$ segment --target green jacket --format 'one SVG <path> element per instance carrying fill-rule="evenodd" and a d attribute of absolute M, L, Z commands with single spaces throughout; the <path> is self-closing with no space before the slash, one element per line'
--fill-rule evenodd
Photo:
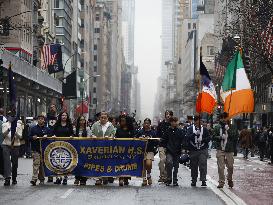
<path fill-rule="evenodd" d="M 238 142 L 239 134 L 237 129 L 236 129 L 232 124 L 227 132 L 228 134 L 227 142 L 225 148 L 224 152 L 234 152 L 234 144 Z M 216 149 L 218 150 L 222 150 L 221 144 L 222 138 L 220 135 L 220 130 L 221 126 L 219 123 L 218 126 L 217 124 L 213 130 L 213 135 L 212 139 L 216 144 Z"/>
<path fill-rule="evenodd" d="M 104 135 L 103 136 L 102 126 L 99 121 L 95 122 L 92 126 L 91 131 L 91 136 L 99 137 L 103 137 L 108 136 L 108 137 L 112 136 L 111 137 L 115 136 L 116 129 L 115 128 L 112 124 L 113 123 L 107 122 L 108 124 L 108 126 L 106 131 Z"/>

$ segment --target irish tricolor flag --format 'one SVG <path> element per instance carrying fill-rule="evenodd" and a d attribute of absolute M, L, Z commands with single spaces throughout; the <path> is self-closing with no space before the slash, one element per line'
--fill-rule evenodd
<path fill-rule="evenodd" d="M 224 112 L 228 113 L 229 119 L 241 113 L 250 113 L 254 111 L 254 95 L 249 81 L 245 71 L 241 55 L 238 50 L 236 54 L 228 65 L 224 77 L 221 89 L 221 97 L 224 103 Z"/>

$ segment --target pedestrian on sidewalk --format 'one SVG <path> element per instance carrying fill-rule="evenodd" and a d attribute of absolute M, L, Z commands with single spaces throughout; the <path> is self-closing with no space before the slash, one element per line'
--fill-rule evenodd
<path fill-rule="evenodd" d="M 133 120 L 130 116 L 126 115 L 121 115 L 119 118 L 119 126 L 116 131 L 115 136 L 117 138 L 131 138 L 135 137 L 136 134 L 134 129 Z M 119 180 L 119 186 L 128 185 L 129 185 L 129 180 L 132 178 L 128 177 L 120 177 Z"/>
<path fill-rule="evenodd" d="M 239 136 L 240 141 L 240 145 L 241 147 L 244 151 L 244 158 L 247 159 L 248 159 L 248 155 L 251 148 L 252 150 L 253 145 L 252 134 L 250 130 L 246 128 L 248 127 L 246 125 L 243 130 L 240 133 L 240 138 Z"/>
<path fill-rule="evenodd" d="M 260 157 L 260 161 L 263 161 L 265 156 L 266 150 L 266 144 L 268 136 L 267 129 L 262 127 L 261 127 L 259 132 L 258 133 L 257 137 L 259 138 L 257 139 L 259 151 Z"/>
<path fill-rule="evenodd" d="M 99 120 L 95 122 L 92 126 L 91 131 L 91 135 L 92 137 L 107 138 L 111 138 L 115 136 L 115 129 L 111 122 L 109 122 L 109 116 L 107 112 L 103 111 L 99 113 Z M 95 185 L 102 185 L 102 183 L 106 185 L 107 183 L 108 185 L 108 178 L 101 178 L 101 177 L 97 179 Z"/>
<path fill-rule="evenodd" d="M 158 143 L 158 141 L 151 139 L 156 137 L 156 133 L 155 131 L 151 129 L 151 120 L 148 118 L 144 119 L 143 128 L 138 132 L 137 137 L 141 138 L 148 139 L 148 142 L 145 155 L 144 161 L 145 171 L 142 186 L 146 186 L 147 184 L 152 185 L 152 176 L 151 178 L 152 163 L 154 160 L 154 155 L 156 154 L 156 150 Z"/>
<path fill-rule="evenodd" d="M 9 186 L 11 177 L 12 175 L 12 184 L 15 185 L 17 184 L 17 178 L 18 160 L 20 148 L 20 139 L 22 139 L 22 133 L 24 128 L 22 122 L 19 120 L 17 120 L 16 113 L 15 111 L 9 111 L 8 114 L 8 121 L 2 125 L 3 139 L 4 139 L 2 143 L 4 167 L 4 175 L 5 181 L 4 186 Z"/>
<path fill-rule="evenodd" d="M 76 129 L 74 131 L 74 136 L 77 137 L 86 137 L 91 136 L 91 129 L 87 126 L 87 122 L 84 116 L 80 116 L 77 120 L 76 125 Z M 80 184 L 82 186 L 86 185 L 87 179 L 87 177 L 79 176 L 75 176 L 75 178 L 74 185 L 78 185 Z"/>
<path fill-rule="evenodd" d="M 216 188 L 223 188 L 223 187 L 225 183 L 225 176 L 224 174 L 225 166 L 227 166 L 227 178 L 229 187 L 231 188 L 234 186 L 233 179 L 233 172 L 234 168 L 233 166 L 234 162 L 234 158 L 233 154 L 234 150 L 234 146 L 233 145 L 235 140 L 237 140 L 239 135 L 238 130 L 232 125 L 228 119 L 228 114 L 224 112 L 224 113 L 221 114 L 219 124 L 215 126 L 213 140 L 215 141 L 216 145 L 217 152 L 216 154 L 218 169 L 219 180 L 219 184 Z"/>
<path fill-rule="evenodd" d="M 268 141 L 270 149 L 270 156 L 271 162 L 268 163 L 271 165 L 273 165 L 273 131 L 272 133 L 273 129 L 271 126 L 269 133 L 268 140 Z"/>
<path fill-rule="evenodd" d="M 73 137 L 74 133 L 73 132 L 73 127 L 71 121 L 67 112 L 61 112 L 58 117 L 58 119 L 54 127 L 53 133 L 53 137 Z M 64 178 L 62 181 L 62 177 L 57 177 L 56 182 L 55 180 L 54 184 L 60 184 L 67 185 L 67 176 L 64 176 Z"/>
<path fill-rule="evenodd" d="M 2 147 L 1 145 L 4 139 L 3 136 L 2 128 L 3 122 L 0 118 L 0 175 L 4 175 L 4 167 L 3 154 Z"/>
<path fill-rule="evenodd" d="M 202 181 L 202 185 L 200 186 L 207 186 L 206 183 L 207 168 L 208 148 L 208 143 L 209 143 L 211 139 L 207 128 L 201 125 L 200 118 L 197 114 L 194 118 L 194 124 L 188 129 L 187 134 L 188 147 L 189 151 L 191 172 L 192 181 L 191 186 L 196 186 L 196 184 L 198 176 L 198 168 L 200 172 L 200 181 Z"/>
<path fill-rule="evenodd" d="M 44 181 L 45 179 L 42 164 L 41 154 L 40 145 L 40 139 L 39 141 L 38 137 L 47 137 L 51 135 L 50 129 L 46 126 L 45 115 L 41 114 L 37 117 L 38 121 L 38 124 L 30 129 L 29 138 L 29 140 L 31 144 L 32 155 L 33 161 L 33 170 L 32 179 L 30 182 L 32 186 L 36 186 L 36 184 L 38 179 L 40 180 L 40 184 L 44 184 Z"/>
<path fill-rule="evenodd" d="M 161 143 L 160 143 L 158 148 L 160 161 L 159 162 L 158 167 L 159 165 L 160 174 L 158 182 L 165 182 L 166 178 L 167 178 L 166 167 L 165 168 L 166 160 L 166 151 L 162 145 Z M 169 110 L 166 110 L 165 113 L 165 119 L 161 122 L 159 123 L 157 131 L 157 134 L 160 139 L 162 139 L 168 128 L 169 130 L 170 124 L 169 119 L 173 116 L 173 112 Z"/>
<path fill-rule="evenodd" d="M 168 128 L 164 134 L 161 140 L 161 144 L 166 151 L 166 167 L 167 175 L 166 186 L 170 186 L 172 182 L 174 186 L 178 186 L 178 180 L 177 176 L 179 167 L 179 159 L 181 155 L 182 151 L 182 145 L 184 141 L 185 143 L 185 137 L 186 133 L 181 129 L 178 128 L 178 119 L 175 117 L 171 117 L 169 120 L 170 124 L 171 122 L 171 127 Z"/>

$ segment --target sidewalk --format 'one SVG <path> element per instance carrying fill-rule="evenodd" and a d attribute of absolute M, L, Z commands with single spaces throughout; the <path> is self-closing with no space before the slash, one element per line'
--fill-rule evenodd
<path fill-rule="evenodd" d="M 273 205 L 273 166 L 269 165 L 268 166 L 268 162 L 261 162 L 258 157 L 249 158 L 248 160 L 244 159 L 242 154 L 238 154 L 235 158 L 234 169 L 234 188 L 229 190 L 242 199 L 246 204 L 251 205 Z M 208 160 L 208 174 L 212 180 L 218 182 L 218 176 L 216 156 L 216 152 L 214 149 L 212 152 L 212 158 Z"/>

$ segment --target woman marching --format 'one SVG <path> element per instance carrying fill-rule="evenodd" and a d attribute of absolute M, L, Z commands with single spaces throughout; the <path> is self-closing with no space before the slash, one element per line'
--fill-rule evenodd
<path fill-rule="evenodd" d="M 67 112 L 61 112 L 58 117 L 58 119 L 54 127 L 53 133 L 53 137 L 72 137 L 73 135 L 73 127 L 71 121 Z M 61 181 L 63 185 L 67 185 L 67 176 L 64 176 L 64 178 L 62 182 L 62 177 L 57 177 L 56 182 L 53 183 L 55 184 L 61 184 Z"/>
<path fill-rule="evenodd" d="M 86 137 L 91 136 L 91 130 L 87 124 L 86 120 L 84 116 L 81 116 L 77 119 L 76 128 L 74 131 L 75 137 Z M 87 178 L 85 177 L 80 176 L 76 176 L 75 178 L 74 185 L 86 185 Z"/>
<path fill-rule="evenodd" d="M 117 138 L 133 138 L 134 136 L 134 129 L 133 122 L 132 118 L 126 115 L 121 115 L 119 118 L 119 127 L 117 129 L 115 136 Z M 129 185 L 129 181 L 130 177 L 120 177 L 119 180 L 119 186 L 128 185 Z"/>
<path fill-rule="evenodd" d="M 152 169 L 152 163 L 154 160 L 154 155 L 155 155 L 158 143 L 158 141 L 154 140 L 149 140 L 147 146 L 144 161 L 145 159 L 145 165 L 144 163 L 145 169 L 144 176 L 142 186 L 146 186 L 147 184 L 152 185 L 151 171 Z M 148 139 L 155 138 L 156 136 L 156 131 L 152 130 L 151 127 L 151 120 L 148 118 L 144 119 L 143 128 L 138 132 L 137 137 L 142 138 Z"/>

